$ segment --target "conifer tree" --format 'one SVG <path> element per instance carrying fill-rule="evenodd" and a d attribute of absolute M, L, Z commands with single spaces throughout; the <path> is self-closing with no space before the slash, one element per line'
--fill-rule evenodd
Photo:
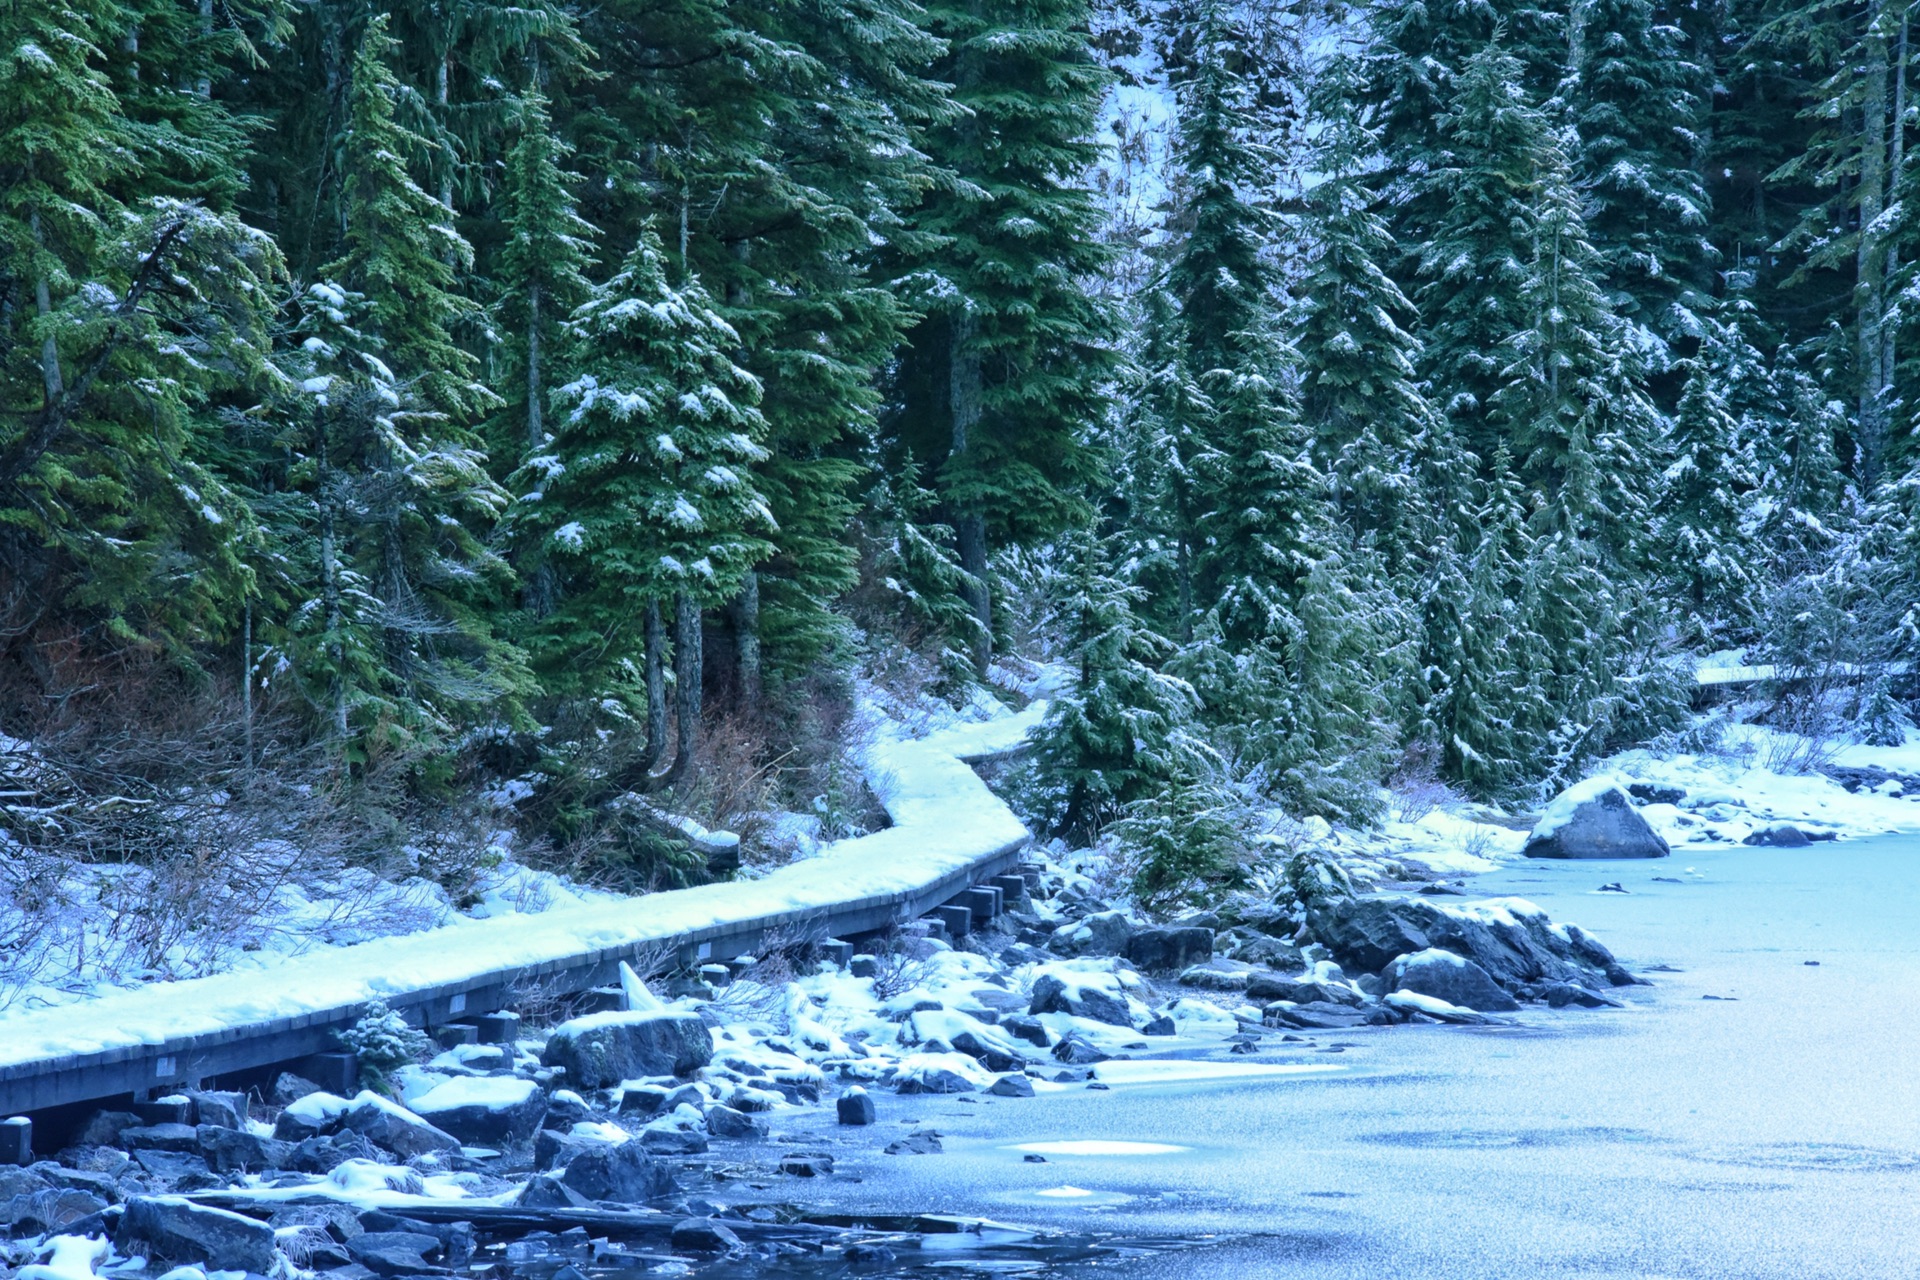
<path fill-rule="evenodd" d="M 1675 358 L 1676 343 L 1689 346 L 1703 335 L 1700 315 L 1710 304 L 1712 248 L 1707 239 L 1708 207 L 1703 181 L 1696 170 L 1706 115 L 1704 70 L 1693 63 L 1683 31 L 1665 19 L 1652 0 L 1595 0 L 1581 10 L 1580 62 L 1569 91 L 1571 120 L 1579 140 L 1574 162 L 1576 182 L 1587 204 L 1583 214 L 1598 255 L 1598 273 L 1612 310 L 1629 326 L 1654 369 L 1665 369 Z"/>
<path fill-rule="evenodd" d="M 1315 463 L 1332 477 L 1344 519 L 1359 537 L 1373 539 L 1396 577 L 1423 559 L 1419 547 L 1426 495 L 1413 474 L 1416 443 L 1448 429 L 1418 382 L 1419 342 L 1407 329 L 1414 308 L 1385 269 L 1394 248 L 1368 179 L 1377 157 L 1377 139 L 1358 114 L 1358 67 L 1342 53 L 1321 70 L 1314 92 L 1321 125 L 1312 167 L 1322 178 L 1305 196 L 1303 276 L 1295 292 L 1293 331 L 1301 378 L 1302 415 L 1313 435 Z"/>
<path fill-rule="evenodd" d="M 944 0 L 927 7 L 931 31 L 948 45 L 932 74 L 951 84 L 958 112 L 929 128 L 921 147 L 952 171 L 908 219 L 927 248 L 906 254 L 900 271 L 927 318 L 914 329 L 897 365 L 898 433 L 920 457 L 939 458 L 938 489 L 953 514 L 963 565 L 986 585 L 990 544 L 1040 537 L 1079 521 L 1096 459 L 1086 433 L 1103 416 L 1106 377 L 1114 362 L 1109 309 L 1083 283 L 1098 274 L 1109 252 L 1096 235 L 1101 219 L 1083 177 L 1095 155 L 1092 128 L 1105 78 L 1087 50 L 1085 0 L 1023 0 L 990 8 Z M 981 588 L 973 601 L 985 633 L 992 633 L 990 592 Z M 976 670 L 984 675 L 991 654 L 984 645 L 976 654 Z"/>
<path fill-rule="evenodd" d="M 677 781 L 691 765 L 701 707 L 701 611 L 719 605 L 738 590 L 742 576 L 765 556 L 774 524 L 752 470 L 765 457 L 758 382 L 731 358 L 738 341 L 696 277 L 671 282 L 660 243 L 647 231 L 614 276 L 575 314 L 581 376 L 556 392 L 550 444 L 515 479 L 521 496 L 512 520 L 520 540 L 540 547 L 553 572 L 555 597 L 551 612 L 537 622 L 532 644 L 536 667 L 554 690 L 585 698 L 645 699 L 653 750 L 664 747 L 666 712 L 660 675 L 665 637 L 659 615 L 671 607 L 675 632 L 677 749 L 671 776 Z"/>
<path fill-rule="evenodd" d="M 1655 512 L 1660 555 L 1675 586 L 1685 636 L 1712 648 L 1746 637 L 1756 619 L 1759 590 L 1755 549 L 1745 531 L 1747 496 L 1759 486 L 1750 441 L 1741 436 L 1741 423 L 1728 411 L 1726 389 L 1734 343 L 1717 323 L 1708 332 L 1698 354 L 1681 365 L 1688 375 L 1673 419 L 1667 452 L 1673 459 L 1665 471 Z"/>
<path fill-rule="evenodd" d="M 1112 574 L 1107 549 L 1093 532 L 1078 532 L 1070 540 L 1073 581 L 1060 609 L 1068 656 L 1077 674 L 1073 687 L 1054 701 L 1034 739 L 1035 804 L 1050 830 L 1091 840 L 1128 805 L 1160 793 L 1177 770 L 1192 763 L 1181 758 L 1200 750 L 1190 728 L 1196 700 L 1190 686 L 1157 669 L 1171 649 L 1166 641 L 1140 625 L 1132 610 L 1138 593 Z"/>
<path fill-rule="evenodd" d="M 932 518 L 937 496 L 919 483 L 919 466 L 910 457 L 896 467 L 879 505 L 884 542 L 872 574 L 890 591 L 896 606 L 905 612 L 907 634 L 936 648 L 940 679 L 937 691 L 951 697 L 972 683 L 977 621 L 968 603 L 973 587 L 959 562 L 951 528 Z"/>
<path fill-rule="evenodd" d="M 592 263 L 594 228 L 577 215 L 569 186 L 578 179 L 563 169 L 565 147 L 554 137 L 545 99 L 536 88 L 527 94 L 520 105 L 520 135 L 508 156 L 501 197 L 508 240 L 498 260 L 508 376 L 493 456 L 526 460 L 544 455 L 547 444 L 546 404 L 551 386 L 564 380 L 570 357 L 568 319 L 592 291 L 586 275 Z M 536 615 L 552 607 L 553 582 L 536 548 L 521 564 L 529 606 Z"/>

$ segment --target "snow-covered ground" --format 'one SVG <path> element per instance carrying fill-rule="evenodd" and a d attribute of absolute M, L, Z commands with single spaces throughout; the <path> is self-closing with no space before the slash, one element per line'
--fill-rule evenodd
<path fill-rule="evenodd" d="M 1045 713 L 1044 699 L 1015 715 L 996 703 L 911 727 L 877 714 L 863 750 L 865 777 L 894 825 L 870 835 L 823 847 L 817 855 L 771 871 L 757 880 L 714 884 L 633 899 L 599 894 L 541 911 L 486 915 L 446 913 L 431 930 L 367 940 L 352 946 L 319 944 L 297 954 L 241 951 L 223 973 L 179 982 L 158 982 L 101 993 L 51 989 L 0 1014 L 0 1064 L 142 1044 L 342 1006 L 616 946 L 663 942 L 734 921 L 817 911 L 852 899 L 907 894 L 1028 838 L 1017 817 L 989 791 L 959 754 L 993 756 L 1017 746 Z"/>

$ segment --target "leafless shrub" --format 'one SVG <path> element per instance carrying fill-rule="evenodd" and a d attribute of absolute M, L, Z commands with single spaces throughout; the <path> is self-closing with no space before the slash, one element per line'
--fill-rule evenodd
<path fill-rule="evenodd" d="M 1436 753 L 1427 743 L 1417 740 L 1408 744 L 1399 762 L 1386 780 L 1396 818 L 1403 822 L 1417 823 L 1441 807 L 1462 798 L 1438 777 Z"/>

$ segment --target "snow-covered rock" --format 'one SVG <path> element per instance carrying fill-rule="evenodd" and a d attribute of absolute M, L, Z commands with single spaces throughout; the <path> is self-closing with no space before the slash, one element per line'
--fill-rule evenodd
<path fill-rule="evenodd" d="M 568 1085 L 575 1089 L 608 1088 L 625 1081 L 657 1076 L 683 1076 L 708 1065 L 714 1052 L 707 1026 L 692 1012 L 668 1011 L 608 1012 L 571 1020 L 557 1028 L 548 1040 L 542 1060 L 548 1065 L 566 1069 Z"/>
<path fill-rule="evenodd" d="M 1431 948 L 1397 959 L 1388 965 L 1381 977 L 1390 991 L 1407 990 L 1480 1012 L 1504 1012 L 1517 1010 L 1520 1006 L 1480 965 L 1446 950 Z"/>
<path fill-rule="evenodd" d="M 1634 807 L 1627 793 L 1612 777 L 1600 776 L 1581 781 L 1563 792 L 1547 807 L 1528 839 L 1523 853 L 1530 858 L 1584 859 L 1665 857 L 1671 848 Z"/>
<path fill-rule="evenodd" d="M 494 1145 L 523 1140 L 532 1136 L 547 1108 L 547 1098 L 535 1081 L 509 1076 L 492 1077 L 455 1077 L 413 1100 L 413 1110 L 424 1120 L 469 1145 Z"/>

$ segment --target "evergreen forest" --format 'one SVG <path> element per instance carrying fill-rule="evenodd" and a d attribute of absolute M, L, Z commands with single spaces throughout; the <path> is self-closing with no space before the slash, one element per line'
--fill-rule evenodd
<path fill-rule="evenodd" d="M 1920 166 L 1911 161 L 1913 5 L 1867 0 L 0 0 L 0 727 L 9 738 L 10 840 L 91 859 L 211 858 L 207 811 L 373 866 L 404 854 L 457 876 L 502 821 L 560 865 L 644 889 L 701 879 L 706 864 L 662 830 L 811 804 L 828 835 L 859 826 L 864 805 L 844 751 L 869 684 L 965 706 L 1018 663 L 1053 662 L 1070 675 L 1014 785 L 1044 834 L 1135 848 L 1142 896 L 1171 897 L 1235 874 L 1238 806 L 1361 827 L 1383 817 L 1385 782 L 1417 777 L 1491 803 L 1547 795 L 1624 746 L 1701 735 L 1701 664 L 1767 664 L 1796 678 L 1767 708 L 1782 728 L 1902 741 L 1920 628 Z"/>

